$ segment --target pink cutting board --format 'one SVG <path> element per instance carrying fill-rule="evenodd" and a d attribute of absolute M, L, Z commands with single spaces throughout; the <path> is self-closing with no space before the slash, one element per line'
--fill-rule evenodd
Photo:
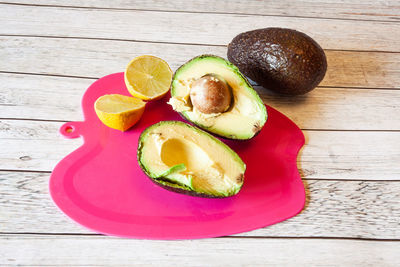
<path fill-rule="evenodd" d="M 147 127 L 162 120 L 183 120 L 166 102 L 169 97 L 147 104 L 142 120 L 127 132 L 121 132 L 104 126 L 97 117 L 93 107 L 96 99 L 105 94 L 115 93 L 129 95 L 124 83 L 123 73 L 115 73 L 99 79 L 89 87 L 83 97 L 82 104 L 85 120 L 81 122 L 67 122 L 60 129 L 60 133 L 67 138 L 83 137 L 84 144 L 59 162 L 52 173 L 49 185 L 51 196 L 58 207 L 67 215 L 80 224 L 96 232 L 114 236 L 149 239 L 188 239 L 214 237 L 235 234 L 267 226 L 288 219 L 301 211 L 305 202 L 305 191 L 296 164 L 297 155 L 304 142 L 304 137 L 300 129 L 286 117 L 271 107 L 267 107 L 268 117 L 266 125 L 256 137 L 248 141 L 224 141 L 239 154 L 247 166 L 243 188 L 236 196 L 220 199 L 211 199 L 188 196 L 168 191 L 152 183 L 138 166 L 136 155 L 139 134 Z"/>

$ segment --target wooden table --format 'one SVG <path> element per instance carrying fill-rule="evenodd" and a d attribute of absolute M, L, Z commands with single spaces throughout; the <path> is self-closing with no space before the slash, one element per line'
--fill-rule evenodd
<path fill-rule="evenodd" d="M 277 3 L 257 1 L 157 1 L 124 1 L 8 0 L 0 6 L 0 265 L 72 266 L 124 265 L 187 266 L 275 265 L 400 266 L 400 3 L 396 1 L 296 1 L 282 0 Z M 280 110 L 300 126 L 306 137 L 306 144 L 297 160 L 307 194 L 306 207 L 301 214 L 284 222 L 258 230 L 221 238 L 181 241 L 153 241 L 115 238 L 99 235 L 77 225 L 55 207 L 48 194 L 48 179 L 56 163 L 81 145 L 82 139 L 65 140 L 56 133 L 63 122 L 82 120 L 81 97 L 88 86 L 98 78 L 111 73 L 123 71 L 130 59 L 140 54 L 153 54 L 166 60 L 174 70 L 187 60 L 197 55 L 208 53 L 226 57 L 226 46 L 235 35 L 244 31 L 272 26 L 293 28 L 309 34 L 325 49 L 329 65 L 327 75 L 319 87 L 306 96 L 292 97 L 278 96 L 256 86 L 265 103 Z"/>

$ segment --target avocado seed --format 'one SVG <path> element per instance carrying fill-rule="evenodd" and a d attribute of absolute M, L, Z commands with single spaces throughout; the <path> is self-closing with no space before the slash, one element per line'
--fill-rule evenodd
<path fill-rule="evenodd" d="M 206 74 L 200 78 L 195 81 L 192 85 L 190 92 L 190 96 L 191 100 L 193 106 L 201 112 L 206 114 L 217 113 L 221 113 L 226 111 L 229 107 L 231 103 L 232 98 L 230 89 L 225 81 L 219 78 L 214 74 Z"/>

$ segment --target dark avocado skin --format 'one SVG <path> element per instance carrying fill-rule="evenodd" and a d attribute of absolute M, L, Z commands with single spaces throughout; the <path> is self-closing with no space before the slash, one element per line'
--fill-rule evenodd
<path fill-rule="evenodd" d="M 325 54 L 322 48 L 310 37 L 303 33 L 291 29 L 279 28 L 265 28 L 242 33 L 236 36 L 228 46 L 228 59 L 240 69 L 240 71 L 265 88 L 287 95 L 299 95 L 304 94 L 312 90 L 321 82 L 325 75 L 327 68 L 327 62 Z"/>

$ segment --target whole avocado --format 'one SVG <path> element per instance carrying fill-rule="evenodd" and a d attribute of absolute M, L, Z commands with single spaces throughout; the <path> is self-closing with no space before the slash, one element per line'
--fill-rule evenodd
<path fill-rule="evenodd" d="M 307 93 L 316 87 L 323 80 L 327 67 L 327 62 L 325 54 L 323 50 L 312 38 L 305 34 L 291 29 L 279 28 L 265 28 L 242 33 L 236 36 L 228 46 L 228 50 L 227 55 L 229 60 L 238 67 L 240 71 L 265 88 L 287 95 L 299 95 Z"/>

